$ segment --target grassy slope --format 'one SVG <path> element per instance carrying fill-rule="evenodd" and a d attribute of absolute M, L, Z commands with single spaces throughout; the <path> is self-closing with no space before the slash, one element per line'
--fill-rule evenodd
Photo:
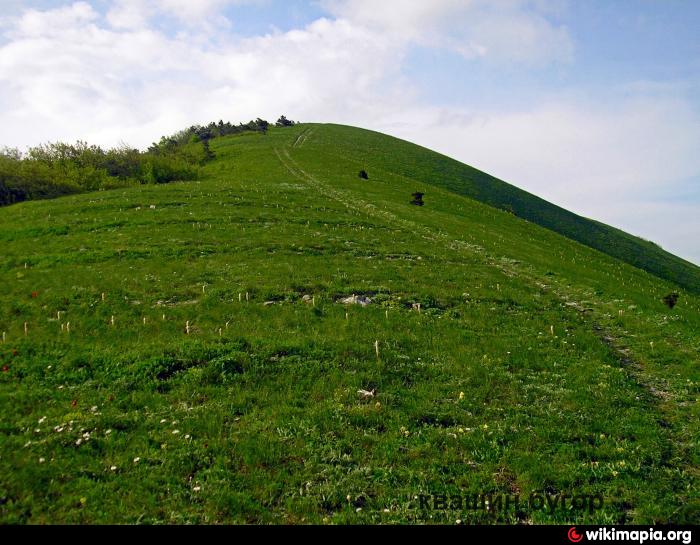
<path fill-rule="evenodd" d="M 666 279 L 696 293 L 700 293 L 700 267 L 682 259 L 664 250 L 655 244 L 612 227 L 577 215 L 474 168 L 422 147 L 372 131 L 336 125 L 324 125 L 323 130 L 338 143 L 334 152 L 346 158 L 352 158 L 368 169 L 386 169 L 432 186 L 437 186 L 499 208 L 508 207 L 518 216 L 555 231 L 581 243 Z"/>
<path fill-rule="evenodd" d="M 0 281 L 0 330 L 8 333 L 0 350 L 0 519 L 4 522 L 436 522 L 608 522 L 697 521 L 699 298 L 685 292 L 672 312 L 659 299 L 673 287 L 666 282 L 538 226 L 440 188 L 431 188 L 425 208 L 408 205 L 410 193 L 423 186 L 420 164 L 413 180 L 400 155 L 372 164 L 368 183 L 357 179 L 358 157 L 343 150 L 372 149 L 371 134 L 348 129 L 340 143 L 336 127 L 304 126 L 213 141 L 216 156 L 203 182 L 142 187 L 19 205 L 0 210 Z M 520 492 L 603 493 L 607 505 L 592 515 L 567 510 L 503 512 L 468 511 L 428 512 L 417 509 L 416 493 Z M 345 308 L 336 298 L 354 293 L 372 294 L 375 305 Z M 367 402 L 358 398 L 356 390 L 377 388 L 377 398 Z M 315 296 L 315 306 L 300 300 L 306 294 Z"/>

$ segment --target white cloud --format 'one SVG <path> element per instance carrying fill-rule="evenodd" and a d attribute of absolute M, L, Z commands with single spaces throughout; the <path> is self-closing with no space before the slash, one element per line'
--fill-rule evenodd
<path fill-rule="evenodd" d="M 164 16 L 178 20 L 182 24 L 189 26 L 204 25 L 208 27 L 219 25 L 226 26 L 227 20 L 220 13 L 226 7 L 245 4 L 263 3 L 267 0 L 115 0 L 107 13 L 106 19 L 112 27 L 123 29 L 136 29 L 145 27 L 155 18 Z"/>
<path fill-rule="evenodd" d="M 551 17 L 559 12 L 553 8 L 558 4 L 553 2 L 520 0 L 503 0 L 496 2 L 488 0 L 402 0 L 325 0 L 321 3 L 336 16 L 379 31 L 402 37 L 406 41 L 432 47 L 440 47 L 455 51 L 468 59 L 483 58 L 495 61 L 540 64 L 550 62 L 570 62 L 573 55 L 573 45 L 567 29 L 552 22 Z"/>

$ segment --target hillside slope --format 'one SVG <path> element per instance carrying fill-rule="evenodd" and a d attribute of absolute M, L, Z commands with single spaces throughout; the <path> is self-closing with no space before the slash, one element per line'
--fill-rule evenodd
<path fill-rule="evenodd" d="M 698 522 L 698 413 L 700 298 L 681 289 L 678 305 L 671 311 L 660 300 L 677 286 L 521 218 L 423 181 L 424 167 L 372 143 L 371 134 L 351 129 L 339 140 L 336 126 L 302 125 L 212 140 L 216 159 L 206 166 L 202 181 L 138 187 L 18 204 L 0 210 L 0 333 L 0 514 L 2 523 L 231 523 L 455 523 L 608 523 Z M 416 499 L 421 494 L 520 496 L 520 507 L 428 510 Z M 526 503 L 532 494 L 602 496 L 601 509 L 538 509 Z M 411 193 L 425 190 L 426 206 L 409 205 Z M 342 303 L 354 295 L 372 299 L 367 306 Z M 370 181 L 357 178 L 362 167 L 370 170 Z M 352 149 L 370 150 L 360 158 Z"/>
<path fill-rule="evenodd" d="M 369 169 L 387 170 L 433 186 L 440 187 L 498 208 L 513 212 L 517 216 L 540 225 L 679 285 L 696 293 L 700 293 L 700 267 L 670 253 L 653 243 L 596 221 L 582 217 L 476 169 L 428 149 L 380 133 L 338 125 L 323 125 L 323 132 L 326 138 L 333 142 L 334 152 L 356 160 L 358 165 L 364 164 Z"/>

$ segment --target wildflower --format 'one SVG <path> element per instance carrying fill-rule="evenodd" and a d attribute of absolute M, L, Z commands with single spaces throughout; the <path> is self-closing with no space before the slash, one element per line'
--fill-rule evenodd
<path fill-rule="evenodd" d="M 191 436 L 188 434 L 187 434 L 183 437 L 186 439 L 190 439 Z"/>
<path fill-rule="evenodd" d="M 199 492 L 201 489 L 201 487 L 199 486 L 195 486 L 194 488 L 193 486 L 193 491 L 195 492 Z"/>
<path fill-rule="evenodd" d="M 112 431 L 113 430 L 109 429 L 105 431 L 105 435 L 108 435 L 112 433 Z"/>
<path fill-rule="evenodd" d="M 485 424 L 481 427 L 485 430 L 489 429 L 488 428 L 488 424 Z"/>
<path fill-rule="evenodd" d="M 618 472 L 613 470 L 612 472 L 612 476 L 615 477 L 616 477 L 620 474 Z"/>
<path fill-rule="evenodd" d="M 375 404 L 376 409 L 377 408 L 381 408 L 381 404 L 378 400 Z"/>
<path fill-rule="evenodd" d="M 45 458 L 41 457 L 40 459 L 39 457 L 39 463 L 43 463 L 45 462 Z"/>
<path fill-rule="evenodd" d="M 78 438 L 76 442 L 74 443 L 78 446 L 80 446 L 82 442 L 82 438 Z"/>
<path fill-rule="evenodd" d="M 174 434 L 179 434 L 180 432 L 180 431 L 176 429 L 177 430 L 173 430 L 172 433 L 172 434 L 176 435 Z"/>
<path fill-rule="evenodd" d="M 135 463 L 135 464 L 139 462 L 140 461 L 140 457 L 136 457 L 133 459 L 133 463 Z"/>
<path fill-rule="evenodd" d="M 462 400 L 466 397 L 465 396 L 464 392 L 460 392 L 459 397 L 460 400 Z"/>
<path fill-rule="evenodd" d="M 161 419 L 160 422 L 162 424 L 167 422 L 167 420 L 165 419 Z"/>
<path fill-rule="evenodd" d="M 47 417 L 45 416 L 43 417 L 37 421 L 39 422 L 37 423 L 41 424 L 46 421 Z"/>
<path fill-rule="evenodd" d="M 117 470 L 117 466 L 113 465 L 113 467 L 112 465 L 110 469 L 111 471 L 115 471 Z"/>
<path fill-rule="evenodd" d="M 92 412 L 96 412 L 98 409 L 98 407 L 96 406 L 92 406 L 91 409 Z"/>

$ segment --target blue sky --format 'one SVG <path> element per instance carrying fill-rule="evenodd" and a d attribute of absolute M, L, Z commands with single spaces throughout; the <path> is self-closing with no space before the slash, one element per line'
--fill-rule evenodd
<path fill-rule="evenodd" d="M 559 0 L 320 0 L 98 0 L 79 2 L 58 0 L 4 1 L 0 24 L 0 145 L 24 147 L 46 141 L 85 139 L 109 146 L 124 141 L 142 148 L 163 134 L 191 124 L 222 118 L 240 122 L 259 115 L 272 118 L 282 113 L 294 119 L 348 123 L 380 130 L 439 150 L 575 211 L 643 236 L 690 260 L 700 264 L 700 38 L 700 3 L 688 0 L 587 1 Z"/>

